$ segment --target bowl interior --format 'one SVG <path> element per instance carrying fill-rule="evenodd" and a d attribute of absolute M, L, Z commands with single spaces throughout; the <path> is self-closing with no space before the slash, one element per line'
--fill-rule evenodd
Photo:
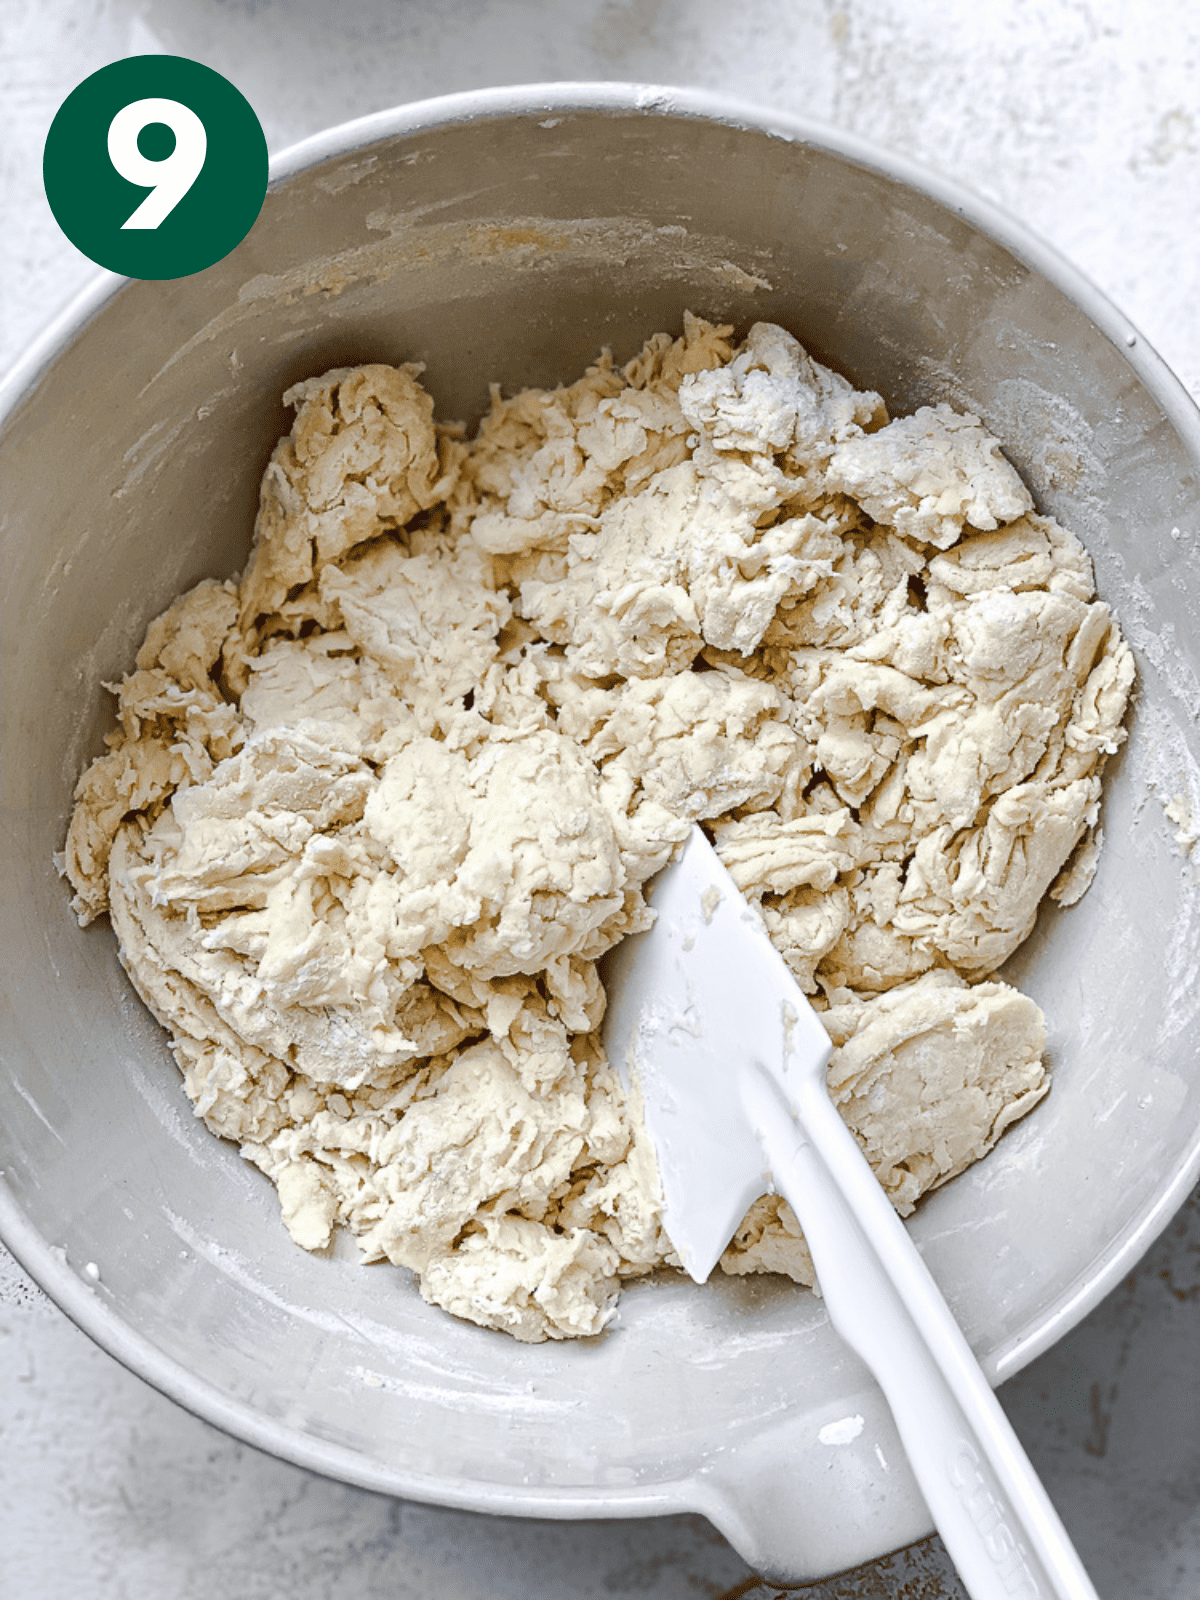
<path fill-rule="evenodd" d="M 1200 1076 L 1192 1034 L 1200 1007 L 1200 895 L 1151 795 L 1199 794 L 1197 425 L 1151 352 L 1126 344 L 1121 319 L 1015 228 L 829 137 L 611 97 L 580 95 L 377 119 L 284 168 L 246 242 L 195 278 L 130 284 L 90 303 L 40 364 L 13 385 L 3 433 L 3 964 L 8 1011 L 0 1061 L 0 1222 L 12 1247 L 61 1304 L 112 1351 L 187 1405 L 260 1445 L 351 1482 L 452 1503 L 553 1515 L 707 1509 L 757 1565 L 816 1577 L 919 1537 L 930 1526 L 863 1368 L 840 1347 L 814 1297 L 777 1280 L 720 1280 L 702 1291 L 668 1277 L 626 1289 L 616 1327 L 585 1343 L 527 1347 L 431 1310 L 399 1269 L 359 1267 L 352 1248 L 316 1259 L 290 1244 L 267 1182 L 192 1117 L 161 1034 L 125 981 L 107 924 L 80 931 L 55 868 L 75 780 L 112 722 L 103 684 L 125 671 L 148 620 L 199 577 L 235 573 L 246 557 L 262 466 L 289 420 L 278 397 L 297 378 L 357 360 L 420 360 L 442 417 L 477 418 L 493 379 L 509 389 L 570 379 L 606 344 L 623 360 L 653 331 L 678 328 L 685 309 L 738 326 L 775 319 L 856 383 L 881 390 L 894 414 L 940 399 L 977 412 L 1000 437 L 1040 503 L 1082 535 L 1139 661 L 1130 743 L 1109 771 L 1100 873 L 1079 906 L 1047 913 L 1008 970 L 1048 1013 L 1054 1090 L 988 1159 L 924 1202 L 911 1227 L 991 1375 L 1012 1373 L 1087 1311 L 1171 1216 L 1200 1161 Z M 851 1413 L 867 1419 L 852 1447 L 819 1444 L 821 1427 Z M 777 1503 L 782 1461 L 800 1493 Z"/>

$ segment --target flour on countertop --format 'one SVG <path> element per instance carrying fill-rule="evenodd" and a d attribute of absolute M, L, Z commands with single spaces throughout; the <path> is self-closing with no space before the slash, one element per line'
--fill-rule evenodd
<path fill-rule="evenodd" d="M 272 1177 L 291 1236 L 317 1251 L 344 1225 L 367 1258 L 408 1266 L 428 1301 L 527 1341 L 596 1334 L 612 1317 L 621 1282 L 676 1259 L 662 1227 L 652 1151 L 597 1041 L 605 1000 L 597 959 L 649 921 L 643 888 L 699 820 L 832 1033 L 832 1093 L 900 1212 L 979 1157 L 1046 1092 L 1043 1019 L 1035 1004 L 991 975 L 1027 935 L 1046 892 L 1070 903 L 1090 881 L 1102 765 L 1119 743 L 1133 664 L 1075 536 L 1035 511 L 1026 487 L 977 419 L 937 405 L 889 423 L 882 401 L 815 363 L 782 328 L 760 323 L 736 346 L 728 330 L 688 317 L 682 338 L 657 335 L 623 369 L 602 358 L 571 386 L 494 399 L 475 437 L 436 422 L 417 367 L 338 369 L 288 391 L 297 419 L 267 467 L 251 559 L 238 581 L 203 581 L 154 622 L 118 695 L 120 725 L 79 784 L 64 859 L 81 922 L 109 912 L 132 983 L 167 1030 L 197 1114 Z M 727 1272 L 777 1270 L 811 1283 L 811 1261 L 785 1202 L 758 1201 L 721 1262 Z"/>

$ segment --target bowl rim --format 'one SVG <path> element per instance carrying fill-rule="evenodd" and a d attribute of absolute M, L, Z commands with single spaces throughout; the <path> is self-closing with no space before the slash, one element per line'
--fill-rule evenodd
<path fill-rule="evenodd" d="M 998 204 L 913 160 L 826 122 L 748 103 L 716 91 L 637 82 L 564 80 L 465 90 L 409 102 L 331 126 L 286 147 L 270 160 L 268 193 L 319 164 L 392 139 L 509 116 L 568 116 L 575 113 L 641 114 L 716 123 L 824 151 L 914 189 L 976 227 L 1072 300 L 1124 357 L 1200 467 L 1200 409 L 1157 351 L 1097 285 L 1053 246 Z M 70 1320 L 125 1367 L 197 1417 L 269 1453 L 319 1474 L 363 1488 L 465 1510 L 526 1517 L 609 1518 L 701 1511 L 721 1523 L 720 1506 L 698 1478 L 647 1486 L 536 1487 L 455 1481 L 386 1467 L 329 1442 L 314 1440 L 228 1396 L 134 1333 L 103 1300 L 102 1286 L 88 1280 L 28 1222 L 0 1173 L 0 1238 L 25 1271 Z M 1189 1146 L 1145 1210 L 1114 1239 L 1100 1264 L 1093 1262 L 1068 1285 L 1037 1328 L 983 1361 L 993 1385 L 1011 1376 L 1066 1334 L 1115 1287 L 1167 1226 L 1200 1178 L 1200 1126 Z M 54 362 L 115 297 L 137 281 L 97 267 L 96 276 L 72 297 L 0 380 L 0 431 L 7 425 Z"/>

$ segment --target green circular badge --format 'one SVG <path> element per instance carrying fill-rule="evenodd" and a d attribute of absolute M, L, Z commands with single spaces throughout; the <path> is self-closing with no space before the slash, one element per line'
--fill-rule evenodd
<path fill-rule="evenodd" d="M 59 108 L 46 139 L 43 162 L 44 187 L 53 214 L 66 236 L 89 258 L 108 269 L 137 279 L 167 279 L 190 275 L 219 261 L 247 235 L 261 208 L 267 185 L 267 147 L 259 119 L 243 95 L 224 76 L 190 59 L 164 54 L 125 58 L 97 71 L 76 87 Z"/>

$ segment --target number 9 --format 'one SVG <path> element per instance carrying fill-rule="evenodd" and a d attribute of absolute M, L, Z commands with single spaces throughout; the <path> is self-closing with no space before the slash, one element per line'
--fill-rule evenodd
<path fill-rule="evenodd" d="M 145 98 L 126 105 L 115 115 L 109 127 L 107 143 L 109 159 L 119 175 L 135 185 L 152 189 L 121 227 L 128 229 L 156 229 L 190 190 L 204 166 L 208 141 L 202 120 L 186 105 L 167 98 Z M 175 147 L 167 157 L 153 161 L 142 154 L 136 141 L 144 128 L 155 123 L 164 123 L 175 133 Z"/>

